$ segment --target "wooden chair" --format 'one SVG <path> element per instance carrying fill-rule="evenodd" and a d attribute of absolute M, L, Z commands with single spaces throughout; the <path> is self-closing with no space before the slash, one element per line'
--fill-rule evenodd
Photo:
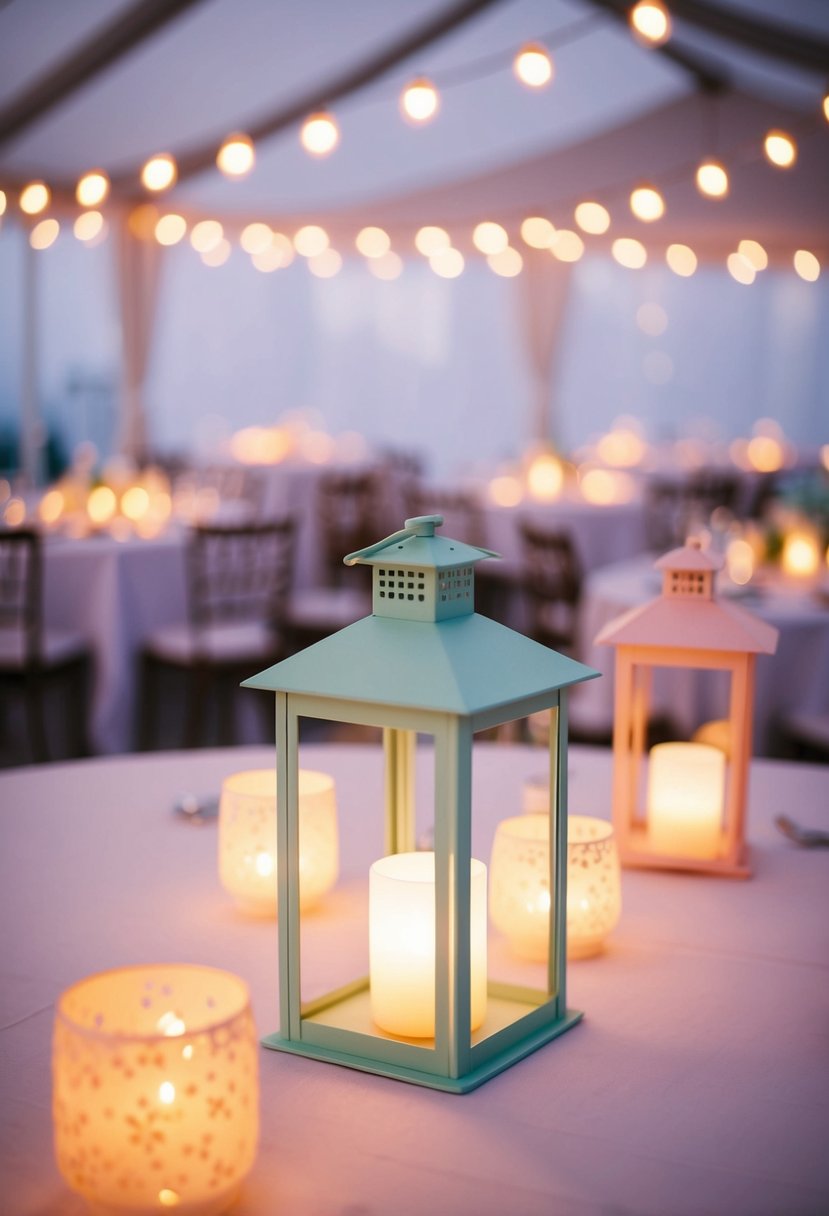
<path fill-rule="evenodd" d="M 582 571 L 578 557 L 568 534 L 559 530 L 547 529 L 527 520 L 520 520 L 519 527 L 523 559 L 523 588 L 529 612 L 528 632 L 536 641 L 574 656 L 577 645 L 577 627 L 582 588 Z"/>
<path fill-rule="evenodd" d="M 285 614 L 294 574 L 295 520 L 286 518 L 264 524 L 229 527 L 200 525 L 192 529 L 186 552 L 188 620 L 156 631 L 147 639 L 141 657 L 140 748 L 149 749 L 157 733 L 157 721 L 163 709 L 159 694 L 164 671 L 183 673 L 185 689 L 184 746 L 197 746 L 204 738 L 210 700 L 218 698 L 218 742 L 234 743 L 233 705 L 240 681 L 279 660 L 286 655 Z M 262 703 L 270 725 L 273 705 Z"/>
<path fill-rule="evenodd" d="M 297 591 L 292 594 L 287 613 L 287 623 L 291 649 L 301 649 L 335 632 L 371 612 L 371 593 L 370 572 L 367 567 L 347 568 L 342 564 L 345 555 L 374 542 L 383 530 L 383 481 L 375 470 L 352 471 L 333 471 L 320 478 L 316 499 L 316 528 L 322 561 L 322 582 L 319 586 Z"/>
<path fill-rule="evenodd" d="M 46 629 L 43 624 L 41 539 L 33 529 L 0 530 L 0 687 L 5 701 L 20 700 L 24 706 L 30 759 L 41 763 L 50 758 L 46 717 L 47 703 L 53 690 L 64 692 L 65 709 L 63 717 L 72 754 L 80 756 L 89 754 L 87 726 L 92 654 L 86 639 L 80 634 Z"/>
<path fill-rule="evenodd" d="M 710 469 L 700 469 L 686 477 L 677 479 L 656 477 L 647 482 L 645 500 L 645 526 L 648 548 L 655 552 L 663 552 L 682 544 L 696 525 L 707 523 L 716 508 L 721 507 L 733 510 L 736 504 L 740 486 L 737 475 Z"/>

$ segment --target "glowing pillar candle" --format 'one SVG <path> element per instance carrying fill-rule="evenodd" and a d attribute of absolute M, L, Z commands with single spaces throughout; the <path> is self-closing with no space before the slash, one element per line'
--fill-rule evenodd
<path fill-rule="evenodd" d="M 230 1207 L 255 1158 L 258 1135 L 258 1047 L 247 987 L 242 980 L 227 972 L 201 966 L 159 965 L 131 967 L 87 977 L 63 993 L 57 1005 L 53 1043 L 53 1112 L 57 1165 L 70 1188 L 83 1196 L 95 1212 L 121 1216 L 143 1216 L 175 1209 L 193 1216 L 214 1216 Z"/>
<path fill-rule="evenodd" d="M 531 961 L 546 962 L 548 956 L 550 903 L 549 874 L 549 819 L 547 814 L 526 813 L 503 821 L 497 826 L 491 861 L 491 889 L 490 910 L 493 923 L 508 939 L 514 954 Z M 608 935 L 618 922 L 621 910 L 620 866 L 611 824 L 604 820 L 583 816 L 568 816 L 567 958 L 584 958 L 600 952 Z"/>
<path fill-rule="evenodd" d="M 709 859 L 717 856 L 720 848 L 724 793 L 726 757 L 719 748 L 699 743 L 665 743 L 654 746 L 649 753 L 647 804 L 648 834 L 650 845 L 655 851 L 676 856 Z"/>
<path fill-rule="evenodd" d="M 371 865 L 369 883 L 369 929 L 371 1006 L 373 1019 L 382 1030 L 399 1037 L 432 1038 L 435 1032 L 435 854 L 427 851 L 389 855 Z M 470 936 L 470 982 L 471 1030 L 477 1029 L 485 1018 L 487 995 L 487 942 L 486 867 L 481 861 L 471 859 Z"/>
<path fill-rule="evenodd" d="M 276 776 L 275 769 L 241 771 L 227 778 L 222 785 L 219 821 L 219 871 L 222 884 L 244 910 L 255 915 L 275 917 L 277 900 L 276 835 Z M 315 905 L 334 884 L 338 875 L 338 831 L 334 780 L 329 774 L 299 769 L 299 860 L 300 908 L 305 910 Z"/>

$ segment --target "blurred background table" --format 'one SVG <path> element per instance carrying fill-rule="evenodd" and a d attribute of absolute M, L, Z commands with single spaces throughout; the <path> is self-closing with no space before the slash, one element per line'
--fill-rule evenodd
<path fill-rule="evenodd" d="M 825 905 L 827 852 L 795 848 L 773 829 L 773 816 L 784 807 L 812 826 L 826 826 L 829 780 L 826 769 L 759 760 L 753 763 L 748 833 L 756 875 L 750 882 L 652 872 L 623 874 L 623 917 L 603 956 L 568 967 L 569 1003 L 586 1011 L 585 1023 L 467 1096 L 455 1097 L 283 1054 L 261 1052 L 262 1138 L 257 1161 L 234 1212 L 240 1216 L 282 1211 L 301 1216 L 330 1212 L 504 1216 L 588 1216 L 616 1212 L 676 1216 L 727 1211 L 738 1216 L 813 1216 L 829 1206 L 825 1072 L 829 946 Z M 95 760 L 0 774 L 0 895 L 5 932 L 2 951 L 0 1165 L 4 1212 L 18 1216 L 79 1216 L 87 1209 L 64 1187 L 52 1159 L 50 1100 L 50 1041 L 55 999 L 73 981 L 101 969 L 147 961 L 193 961 L 229 968 L 250 983 L 259 1033 L 277 1028 L 276 925 L 243 917 L 218 886 L 215 826 L 196 827 L 174 816 L 172 806 L 183 790 L 217 794 L 225 774 L 272 763 L 271 747 Z M 305 925 L 312 942 L 345 940 L 343 924 L 371 860 L 371 830 L 381 836 L 382 773 L 379 747 L 321 746 L 304 748 L 302 764 L 335 774 L 340 811 L 341 875 L 338 886 Z M 541 749 L 482 745 L 474 759 L 474 850 L 487 861 L 496 821 L 519 810 L 522 782 L 545 770 Z M 608 816 L 611 778 L 609 753 L 576 747 L 571 751 L 571 811 Z M 345 943 L 349 957 L 364 944 Z"/>
<path fill-rule="evenodd" d="M 754 711 L 754 748 L 757 755 L 772 754 L 778 744 L 778 732 L 787 715 L 794 710 L 816 714 L 829 713 L 829 595 L 817 585 L 799 585 L 775 572 L 761 575 L 749 588 L 738 588 L 738 603 L 780 631 L 776 654 L 757 657 Z M 593 645 L 593 640 L 607 621 L 660 594 L 661 574 L 652 567 L 657 557 L 645 554 L 592 571 L 585 578 L 580 626 L 582 660 L 601 672 L 603 679 L 592 681 L 579 691 L 579 713 L 587 721 L 612 723 L 614 684 L 614 649 Z M 724 682 L 705 679 L 706 672 L 672 670 L 657 673 L 654 684 L 654 710 L 668 712 L 687 736 L 703 722 L 725 716 Z"/>

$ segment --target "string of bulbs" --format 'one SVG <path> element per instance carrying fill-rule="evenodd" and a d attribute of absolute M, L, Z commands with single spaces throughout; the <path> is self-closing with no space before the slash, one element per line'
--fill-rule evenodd
<path fill-rule="evenodd" d="M 324 278 L 338 270 L 342 261 L 325 236 L 324 247 L 304 250 L 302 232 L 325 230 L 310 224 L 299 230 L 293 241 L 263 224 L 251 224 L 242 229 L 239 242 L 260 270 L 274 270 L 289 264 L 295 252 L 309 259 L 310 269 Z M 596 24 L 596 13 L 520 47 L 511 65 L 516 79 L 532 90 L 547 88 L 556 74 L 550 50 L 588 34 Z M 76 237 L 89 245 L 103 239 L 107 227 L 99 210 L 110 195 L 111 181 L 104 169 L 94 169 L 81 176 L 75 188 L 75 202 L 85 210 L 73 224 Z M 529 247 L 549 249 L 560 261 L 578 261 L 585 249 L 578 232 L 557 228 L 542 216 L 528 216 L 521 222 L 521 237 Z M 485 221 L 473 231 L 473 246 L 485 255 L 495 273 L 511 276 L 520 272 L 523 262 L 500 225 Z M 662 0 L 639 0 L 628 10 L 629 25 L 635 37 L 648 46 L 662 46 L 672 35 L 670 11 Z M 398 96 L 401 115 L 411 124 L 421 126 L 433 121 L 440 109 L 440 93 L 434 81 L 421 76 L 409 81 Z M 178 214 L 159 215 L 145 204 L 134 212 L 130 225 L 135 235 L 155 238 L 161 245 L 176 245 L 188 232 L 187 220 Z M 317 110 L 300 124 L 299 141 L 313 157 L 328 157 L 340 143 L 339 125 L 328 110 Z M 255 168 L 255 142 L 245 133 L 234 132 L 223 140 L 215 156 L 217 168 L 228 178 L 244 178 Z M 202 219 L 191 227 L 191 242 L 208 265 L 221 265 L 230 254 L 230 244 L 219 221 Z M 177 182 L 178 170 L 175 156 L 166 152 L 152 155 L 140 169 L 140 183 L 150 195 L 160 196 Z M 715 200 L 727 197 L 730 183 L 727 167 L 719 157 L 707 156 L 695 167 L 695 182 L 700 194 Z M 414 246 L 428 257 L 435 272 L 452 278 L 463 270 L 463 256 L 446 234 L 438 240 L 440 247 L 427 251 L 417 242 L 421 232 L 443 233 L 443 228 L 418 229 Z M 662 218 L 666 208 L 663 193 L 653 184 L 638 184 L 629 192 L 630 211 L 636 219 L 646 224 Z M 797 161 L 797 142 L 793 134 L 776 128 L 766 132 L 762 147 L 767 163 L 779 169 L 791 169 Z M 587 235 L 603 235 L 610 226 L 610 212 L 601 204 L 587 199 L 575 206 L 576 225 Z M 383 233 L 382 228 L 363 228 L 355 243 L 379 277 L 394 278 L 402 269 L 402 263 L 389 247 L 367 254 L 362 233 Z M 44 181 L 32 181 L 20 190 L 17 201 L 23 215 L 36 220 L 52 203 L 52 192 Z M 750 282 L 764 265 L 757 242 L 745 241 L 740 245 L 756 247 L 753 258 L 738 250 L 728 256 L 728 269 L 739 282 Z M 610 250 L 620 264 L 636 269 L 647 261 L 645 246 L 634 238 L 618 238 Z M 501 69 L 504 59 L 487 58 L 445 75 L 444 88 Z M 670 245 L 666 251 L 667 264 L 678 274 L 690 274 L 696 269 L 696 255 L 685 245 Z M 60 229 L 57 219 L 49 218 L 38 221 L 29 233 L 32 247 L 45 250 L 56 240 Z M 795 270 L 803 278 L 813 282 L 820 274 L 820 263 L 812 252 L 798 249 L 793 258 Z M 500 229 L 493 248 L 478 243 L 477 232 Z M 829 123 L 829 88 L 822 97 L 823 116 Z M 7 210 L 7 195 L 0 189 L 0 216 Z M 270 235 L 268 247 L 259 249 L 265 228 Z"/>

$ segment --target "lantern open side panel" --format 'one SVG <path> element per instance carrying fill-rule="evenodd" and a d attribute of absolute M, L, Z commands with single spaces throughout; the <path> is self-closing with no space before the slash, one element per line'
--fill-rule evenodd
<path fill-rule="evenodd" d="M 744 821 L 752 728 L 751 711 L 755 656 L 751 654 L 698 651 L 682 653 L 670 648 L 618 646 L 615 679 L 613 820 L 622 864 L 645 868 L 671 868 L 746 877 L 750 875 L 744 843 Z M 646 790 L 649 761 L 648 730 L 652 708 L 654 679 L 660 669 L 721 672 L 728 676 L 728 731 L 729 749 L 725 769 L 719 840 L 715 856 L 693 857 L 684 852 L 655 848 L 650 838 Z"/>
<path fill-rule="evenodd" d="M 566 713 L 558 710 L 559 693 L 546 695 L 546 709 L 552 706 L 550 838 L 557 844 L 550 852 L 550 960 L 537 989 L 495 982 L 488 984 L 486 1017 L 480 1028 L 470 1033 L 470 875 L 459 859 L 471 856 L 472 738 L 474 731 L 536 711 L 540 705 L 509 707 L 467 719 L 444 713 L 340 702 L 330 698 L 282 693 L 277 694 L 277 748 L 278 796 L 287 813 L 278 815 L 279 931 L 281 957 L 280 1032 L 265 1039 L 265 1045 L 457 1092 L 472 1088 L 573 1025 L 582 1015 L 566 1010 L 564 984 L 566 883 Z M 369 977 L 362 974 L 310 1001 L 302 1002 L 301 930 L 298 885 L 289 878 L 299 872 L 298 750 L 300 721 L 303 717 L 382 727 L 384 735 L 385 845 L 387 853 L 406 852 L 414 846 L 414 766 L 417 733 L 433 736 L 435 747 L 434 800 L 436 876 L 435 891 L 435 1037 L 430 1041 L 387 1035 L 372 1022 Z"/>

